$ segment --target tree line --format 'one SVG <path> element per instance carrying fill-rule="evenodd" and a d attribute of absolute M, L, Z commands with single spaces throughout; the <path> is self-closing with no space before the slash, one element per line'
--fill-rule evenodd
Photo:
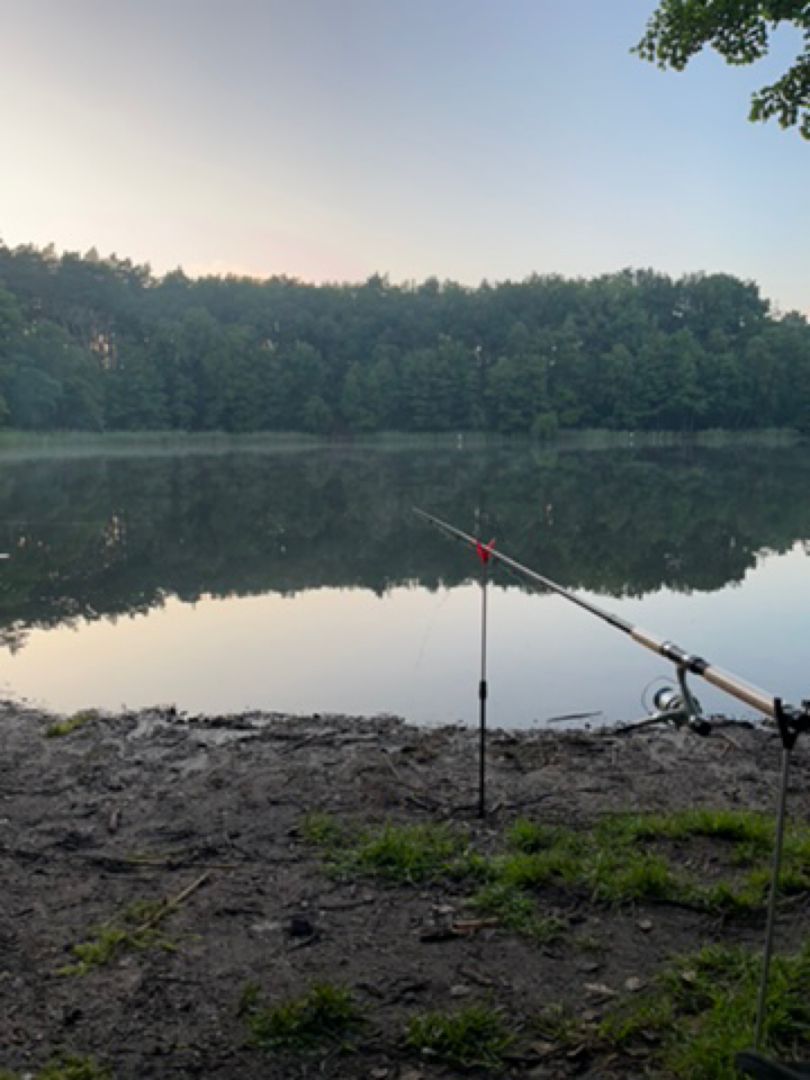
<path fill-rule="evenodd" d="M 298 431 L 332 435 L 380 431 L 483 431 L 551 437 L 560 427 L 690 431 L 709 428 L 791 427 L 810 431 L 810 327 L 803 315 L 774 313 L 756 285 L 725 274 L 691 275 L 677 279 L 649 270 L 627 270 L 587 280 L 548 275 L 472 288 L 434 279 L 399 286 L 376 274 L 361 284 L 310 285 L 290 278 L 188 277 L 180 270 L 159 277 L 126 259 L 0 244 L 0 426 L 25 430 Z"/>

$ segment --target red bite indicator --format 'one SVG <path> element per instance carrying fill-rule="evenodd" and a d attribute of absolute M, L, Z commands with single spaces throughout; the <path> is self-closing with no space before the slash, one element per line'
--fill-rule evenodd
<path fill-rule="evenodd" d="M 483 565 L 485 565 L 489 562 L 495 543 L 495 537 L 488 544 L 484 545 L 480 541 L 476 541 L 476 550 L 479 558 Z"/>

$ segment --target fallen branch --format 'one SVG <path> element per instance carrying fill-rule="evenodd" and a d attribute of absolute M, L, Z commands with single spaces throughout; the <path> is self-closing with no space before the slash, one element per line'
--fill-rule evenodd
<path fill-rule="evenodd" d="M 134 935 L 144 933 L 153 928 L 176 909 L 197 890 L 208 881 L 211 876 L 211 871 L 207 870 L 198 878 L 174 897 L 169 900 L 148 919 L 136 928 Z"/>

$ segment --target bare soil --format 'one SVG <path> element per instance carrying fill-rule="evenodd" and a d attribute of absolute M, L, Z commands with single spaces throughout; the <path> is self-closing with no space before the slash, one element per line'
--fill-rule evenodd
<path fill-rule="evenodd" d="M 55 717 L 9 702 L 0 708 L 0 1065 L 22 1075 L 65 1053 L 91 1056 L 120 1078 L 171 1077 L 252 1078 L 316 1076 L 405 1080 L 461 1075 L 404 1045 L 407 1019 L 428 1009 L 454 1009 L 478 1001 L 499 1008 L 528 1034 L 516 1044 L 506 1075 L 542 1078 L 642 1076 L 645 1062 L 554 1048 L 530 1036 L 532 1016 L 555 1003 L 597 1019 L 614 993 L 648 985 L 668 957 L 715 940 L 760 945 L 763 919 L 724 921 L 688 908 L 662 904 L 609 906 L 556 889 L 540 896 L 545 910 L 562 915 L 571 929 L 557 943 L 543 948 L 495 925 L 466 935 L 440 931 L 465 915 L 468 887 L 450 884 L 408 887 L 330 877 L 320 854 L 299 834 L 303 817 L 320 810 L 354 822 L 456 822 L 485 848 L 494 845 L 517 816 L 570 825 L 591 823 L 609 811 L 667 810 L 695 805 L 774 809 L 780 746 L 775 733 L 743 729 L 701 740 L 689 734 L 651 730 L 635 734 L 491 732 L 488 757 L 488 815 L 477 819 L 477 736 L 460 728 L 417 729 L 393 718 L 267 715 L 190 717 L 159 710 L 95 718 L 67 737 L 44 737 Z M 312 1055 L 272 1055 L 251 1046 L 239 1003 L 245 986 L 254 982 L 270 1005 L 302 993 L 321 980 L 345 986 L 356 996 L 366 1021 L 351 1054 L 336 1046 Z M 196 885 L 161 926 L 175 947 L 124 952 L 83 976 L 58 974 L 71 960 L 71 948 L 105 924 L 115 925 L 133 901 L 174 898 Z M 789 812 L 806 819 L 810 771 L 800 743 L 795 755 Z M 790 948 L 806 917 L 800 902 L 781 919 L 777 947 Z M 700 859 L 700 850 L 686 845 L 681 858 Z"/>

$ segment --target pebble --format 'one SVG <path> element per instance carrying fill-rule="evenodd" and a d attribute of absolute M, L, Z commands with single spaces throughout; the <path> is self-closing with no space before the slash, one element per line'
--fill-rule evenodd
<path fill-rule="evenodd" d="M 290 918 L 287 928 L 287 932 L 293 937 L 301 938 L 310 936 L 314 934 L 314 927 L 310 920 L 305 916 L 301 915 L 295 915 Z"/>
<path fill-rule="evenodd" d="M 600 961 L 583 961 L 577 965 L 579 971 L 587 974 L 597 972 L 603 965 Z"/>
<path fill-rule="evenodd" d="M 529 1050 L 540 1057 L 547 1057 L 554 1053 L 557 1049 L 556 1044 L 552 1042 L 543 1040 L 539 1040 L 530 1044 Z"/>

